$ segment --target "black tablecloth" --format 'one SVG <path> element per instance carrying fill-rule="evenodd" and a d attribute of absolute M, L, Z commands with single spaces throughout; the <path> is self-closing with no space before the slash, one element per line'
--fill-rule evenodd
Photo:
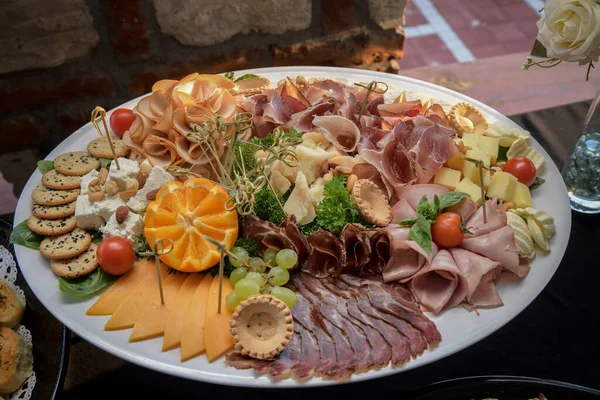
<path fill-rule="evenodd" d="M 205 384 L 164 375 L 130 364 L 101 376 L 64 394 L 64 399 L 132 399 L 127 388 L 135 387 L 136 397 L 168 399 L 177 398 L 230 398 L 239 399 L 258 398 L 304 398 L 308 396 L 358 397 L 391 396 L 395 398 L 410 398 L 413 390 L 431 383 L 452 378 L 486 375 L 512 375 L 551 379 L 600 389 L 599 337 L 600 317 L 600 264 L 598 260 L 598 228 L 600 217 L 574 213 L 570 242 L 561 265 L 549 284 L 532 304 L 513 320 L 489 337 L 466 349 L 435 363 L 380 379 L 338 386 L 288 391 L 280 390 L 270 391 Z M 587 105 L 580 104 L 514 117 L 515 121 L 530 130 L 548 151 L 558 165 L 562 166 L 579 130 Z M 540 264 L 535 268 L 545 268 Z"/>

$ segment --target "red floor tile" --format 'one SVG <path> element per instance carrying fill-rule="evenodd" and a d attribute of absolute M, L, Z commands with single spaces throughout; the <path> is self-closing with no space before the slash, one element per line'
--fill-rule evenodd
<path fill-rule="evenodd" d="M 502 8 L 505 13 L 510 19 L 514 21 L 529 20 L 537 21 L 540 17 L 531 7 L 522 1 L 511 4 L 503 4 Z"/>
<path fill-rule="evenodd" d="M 442 14 L 454 12 L 459 12 L 467 8 L 467 4 L 471 0 L 432 0 L 432 2 L 438 11 Z"/>
<path fill-rule="evenodd" d="M 473 0 L 466 2 L 467 9 L 468 9 L 483 23 L 491 24 L 508 21 L 509 19 L 502 9 L 499 4 L 500 2 L 496 0 L 480 0 L 474 1 Z"/>
<path fill-rule="evenodd" d="M 410 57 L 414 54 L 418 56 L 416 59 L 422 60 L 422 65 L 436 65 L 456 62 L 456 60 L 452 54 L 445 45 L 438 35 L 430 35 L 422 37 L 410 38 L 405 40 L 405 57 Z"/>
<path fill-rule="evenodd" d="M 477 19 L 473 13 L 470 10 L 464 9 L 460 11 L 456 10 L 442 14 L 448 23 L 454 30 L 472 28 L 472 21 Z"/>
<path fill-rule="evenodd" d="M 507 54 L 505 48 L 500 44 L 487 44 L 485 45 L 480 45 L 474 46 L 469 48 L 473 54 L 477 58 L 485 58 L 503 55 Z"/>
<path fill-rule="evenodd" d="M 487 28 L 486 26 L 477 26 L 479 27 L 456 30 L 456 33 L 465 44 L 469 48 L 473 46 L 488 44 L 493 44 L 497 43 L 497 40 Z"/>
<path fill-rule="evenodd" d="M 530 51 L 533 45 L 533 41 L 523 40 L 519 40 L 515 41 L 508 41 L 500 43 L 504 47 L 506 54 L 516 53 L 521 52 Z"/>
<path fill-rule="evenodd" d="M 520 31 L 527 37 L 529 38 L 533 38 L 537 37 L 538 31 L 538 29 L 536 23 L 538 21 L 532 21 L 526 20 L 524 21 L 516 21 L 517 26 Z"/>
<path fill-rule="evenodd" d="M 427 24 L 427 20 L 425 18 L 414 4 L 410 0 L 406 6 L 405 13 L 405 20 L 406 22 L 405 27 L 411 27 L 420 25 Z"/>
<path fill-rule="evenodd" d="M 513 41 L 522 40 L 526 38 L 526 37 L 520 30 L 515 22 L 509 22 L 505 23 L 501 23 L 492 25 L 488 25 L 487 28 L 496 40 L 500 42 L 505 41 Z"/>

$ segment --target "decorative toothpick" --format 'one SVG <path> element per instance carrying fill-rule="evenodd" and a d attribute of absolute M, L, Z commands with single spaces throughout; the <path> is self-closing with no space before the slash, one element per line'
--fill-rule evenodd
<path fill-rule="evenodd" d="M 360 112 L 357 120 L 358 122 L 359 129 L 361 129 L 360 121 L 363 115 L 369 100 L 370 93 L 384 94 L 389 88 L 387 84 L 383 82 L 371 81 L 368 85 L 364 85 L 360 83 L 354 83 L 355 85 L 363 88 L 367 90 L 366 96 L 361 106 Z M 378 85 L 382 85 L 382 88 L 379 88 Z"/>
<path fill-rule="evenodd" d="M 154 256 L 156 264 L 156 270 L 158 281 L 159 290 L 160 294 L 161 304 L 164 305 L 164 298 L 163 289 L 160 271 L 160 256 L 168 254 L 174 249 L 174 243 L 171 239 L 167 238 L 165 239 L 158 239 L 154 242 L 153 251 L 147 252 L 139 253 L 140 256 L 145 257 L 149 257 Z M 166 243 L 170 246 L 167 249 Z"/>
<path fill-rule="evenodd" d="M 100 136 L 103 137 L 102 132 L 98 125 L 98 119 L 101 119 L 105 129 L 106 133 L 107 140 L 109 144 L 117 169 L 120 170 L 120 166 L 117 157 L 113 142 L 110 134 L 106 120 L 106 113 L 105 109 L 97 105 L 92 112 L 92 117 L 91 122 L 95 127 Z"/>
<path fill-rule="evenodd" d="M 474 163 L 479 169 L 480 185 L 482 201 L 483 215 L 484 219 L 484 223 L 487 223 L 486 202 L 485 199 L 484 178 L 483 173 L 483 168 L 488 169 L 484 164 L 482 160 L 475 159 L 467 157 L 460 157 L 464 160 Z"/>
<path fill-rule="evenodd" d="M 218 249 L 220 254 L 219 271 L 219 275 L 218 298 L 218 308 L 217 310 L 218 314 L 221 314 L 222 290 L 224 271 L 224 258 L 225 254 L 229 254 L 225 245 L 222 243 L 206 235 L 202 234 L 202 238 L 212 244 Z"/>

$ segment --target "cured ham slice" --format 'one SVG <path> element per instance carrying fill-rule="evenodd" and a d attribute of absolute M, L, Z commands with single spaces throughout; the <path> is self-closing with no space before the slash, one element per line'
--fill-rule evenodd
<path fill-rule="evenodd" d="M 347 224 L 340 234 L 340 239 L 342 243 L 343 251 L 340 265 L 337 273 L 341 272 L 341 268 L 358 274 L 363 274 L 363 269 L 371 257 L 371 246 L 369 238 L 365 232 L 363 226 L 358 224 Z"/>
<path fill-rule="evenodd" d="M 310 246 L 310 253 L 302 265 L 302 271 L 318 278 L 324 278 L 334 274 L 340 264 L 342 256 L 343 249 L 341 241 L 328 231 L 320 230 L 310 235 L 308 239 Z"/>
<path fill-rule="evenodd" d="M 244 238 L 247 239 L 253 240 L 260 243 L 265 247 L 272 247 L 265 245 L 265 242 L 270 243 L 273 248 L 279 249 L 284 248 L 284 244 L 278 233 L 280 228 L 268 221 L 265 221 L 253 215 L 246 215 L 243 220 L 243 228 Z"/>
<path fill-rule="evenodd" d="M 337 115 L 344 117 L 354 122 L 356 122 L 355 114 L 358 112 L 357 108 L 358 104 L 356 98 L 353 94 L 349 94 L 345 101 L 339 108 L 337 111 Z"/>
<path fill-rule="evenodd" d="M 465 197 L 460 201 L 456 204 L 452 206 L 446 208 L 445 211 L 457 213 L 462 217 L 463 221 L 468 221 L 471 217 L 477 210 L 477 204 L 467 197 Z"/>
<path fill-rule="evenodd" d="M 520 264 L 518 249 L 515 243 L 514 234 L 510 226 L 504 226 L 504 227 L 481 236 L 465 238 L 460 247 L 481 255 L 499 263 L 506 269 L 512 272 L 521 278 L 525 277 L 530 270 L 530 266 L 525 264 Z"/>
<path fill-rule="evenodd" d="M 427 264 L 431 262 L 432 258 L 437 254 L 437 247 L 434 242 L 432 245 L 432 254 L 428 253 L 415 242 L 409 239 L 409 228 L 403 228 L 392 224 L 386 228 L 392 239 L 390 258 L 383 271 L 383 278 L 385 282 L 399 281 L 400 282 L 408 282 Z"/>
<path fill-rule="evenodd" d="M 443 186 L 435 184 L 414 184 L 406 187 L 399 191 L 398 196 L 400 201 L 405 200 L 415 211 L 421 199 L 425 196 L 429 202 L 434 202 L 434 195 L 441 196 L 449 191 L 447 188 Z"/>
<path fill-rule="evenodd" d="M 383 270 L 389 261 L 391 252 L 391 245 L 392 239 L 387 230 L 385 229 L 376 229 L 374 230 L 370 230 L 365 232 L 369 239 L 371 251 L 370 258 L 364 266 L 361 272 L 365 275 L 381 274 Z"/>
<path fill-rule="evenodd" d="M 352 174 L 356 175 L 358 179 L 367 179 L 376 184 L 382 191 L 386 195 L 389 200 L 393 194 L 391 187 L 387 182 L 381 175 L 377 168 L 373 165 L 369 163 L 359 163 L 354 166 L 352 170 Z"/>
<path fill-rule="evenodd" d="M 443 310 L 455 307 L 464 300 L 468 292 L 468 286 L 467 281 L 459 269 L 449 250 L 441 249 L 430 263 L 418 272 L 411 281 L 411 290 L 424 309 L 438 314 Z"/>
<path fill-rule="evenodd" d="M 402 221 L 406 219 L 413 218 L 416 216 L 416 209 L 412 208 L 406 199 L 402 199 L 393 206 L 391 210 L 392 216 L 392 223 Z"/>
<path fill-rule="evenodd" d="M 413 129 L 413 136 L 417 136 L 420 131 L 420 137 L 417 144 L 409 148 L 409 154 L 423 169 L 431 171 L 436 171 L 440 169 L 446 161 L 450 159 L 459 152 L 458 147 L 452 138 L 456 133 L 454 130 L 442 127 L 439 125 L 424 127 L 418 126 Z"/>
<path fill-rule="evenodd" d="M 322 116 L 328 112 L 333 111 L 335 105 L 331 102 L 324 102 L 306 109 L 306 110 L 291 115 L 291 120 L 287 123 L 299 131 L 303 131 L 307 132 L 312 130 L 313 126 L 312 122 L 315 116 Z"/>
<path fill-rule="evenodd" d="M 414 117 L 420 114 L 422 108 L 422 104 L 420 100 L 416 100 L 414 101 L 409 101 L 398 103 L 382 104 L 378 105 L 378 111 L 380 116 L 395 117 Z"/>
<path fill-rule="evenodd" d="M 268 103 L 264 106 L 263 116 L 267 121 L 278 125 L 282 125 L 286 123 L 290 118 L 288 114 L 282 99 L 279 94 L 273 93 Z"/>
<path fill-rule="evenodd" d="M 317 127 L 317 131 L 322 133 L 330 142 L 338 148 L 348 153 L 355 151 L 361 136 L 359 129 L 353 122 L 348 119 L 341 116 L 333 115 L 328 116 L 317 116 L 313 118 L 312 124 Z"/>
<path fill-rule="evenodd" d="M 501 228 L 507 225 L 507 218 L 505 210 L 498 203 L 496 198 L 486 201 L 486 212 L 487 222 L 484 221 L 483 207 L 480 207 L 471 218 L 469 218 L 466 224 L 468 229 L 472 232 L 472 236 L 480 236 L 491 232 Z"/>
<path fill-rule="evenodd" d="M 449 119 L 440 104 L 434 104 L 424 112 L 423 116 L 428 119 L 434 123 L 447 127 L 451 127 L 451 123 Z"/>
<path fill-rule="evenodd" d="M 285 243 L 288 239 L 291 242 L 292 246 L 291 248 L 298 254 L 298 267 L 310 252 L 310 245 L 306 237 L 300 231 L 297 225 L 295 215 L 288 215 L 282 223 L 279 228 L 278 234 Z"/>
<path fill-rule="evenodd" d="M 465 280 L 467 285 L 467 290 L 465 300 L 469 303 L 473 304 L 472 299 L 473 295 L 478 289 L 484 276 L 500 267 L 501 269 L 500 263 L 491 260 L 487 258 L 466 250 L 458 248 L 452 248 L 449 251 Z"/>
<path fill-rule="evenodd" d="M 150 163 L 154 166 L 166 167 L 170 165 L 174 165 L 178 157 L 178 153 L 175 144 L 166 138 L 154 135 L 151 135 L 146 138 L 142 145 L 143 152 Z"/>
<path fill-rule="evenodd" d="M 470 299 L 470 303 L 467 303 L 466 308 L 472 308 L 476 307 L 481 308 L 493 308 L 503 306 L 504 304 L 497 291 L 496 284 L 500 277 L 502 267 L 491 270 L 482 277 L 480 282 Z"/>

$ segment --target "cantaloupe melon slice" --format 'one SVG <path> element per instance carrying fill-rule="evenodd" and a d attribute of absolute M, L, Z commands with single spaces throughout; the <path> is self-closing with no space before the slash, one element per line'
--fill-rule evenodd
<path fill-rule="evenodd" d="M 123 275 L 100 296 L 94 304 L 87 310 L 86 315 L 93 316 L 109 315 L 113 314 L 118 307 L 124 300 L 141 282 L 144 277 L 149 274 L 156 275 L 155 268 L 155 262 L 147 259 L 142 259 L 135 264 L 132 270 Z"/>
<path fill-rule="evenodd" d="M 140 318 L 135 324 L 129 339 L 130 342 L 134 342 L 148 339 L 162 335 L 169 317 L 169 312 L 175 302 L 176 297 L 181 287 L 187 278 L 189 274 L 183 273 L 172 273 L 163 280 L 163 290 L 164 304 L 161 304 L 159 290 L 157 289 L 153 296 L 155 300 L 146 306 Z"/>
<path fill-rule="evenodd" d="M 201 283 L 196 290 L 186 316 L 182 334 L 181 345 L 181 361 L 183 362 L 200 354 L 205 351 L 204 332 L 205 318 L 209 293 L 213 278 L 210 274 L 206 274 Z"/>
<path fill-rule="evenodd" d="M 155 299 L 151 296 L 156 292 L 158 296 L 158 283 L 155 269 L 153 274 L 149 274 L 144 277 L 140 283 L 125 299 L 117 308 L 105 325 L 105 330 L 117 330 L 131 328 L 141 316 L 144 308 Z M 167 276 L 167 271 L 168 267 L 162 262 L 160 266 L 161 280 Z"/>
<path fill-rule="evenodd" d="M 228 294 L 234 290 L 234 289 L 227 277 L 223 277 L 221 309 L 221 313 L 218 313 L 218 278 L 216 275 L 211 285 L 207 307 L 204 334 L 205 347 L 208 360 L 211 361 L 217 358 L 233 347 L 234 341 L 229 329 L 229 322 L 233 313 L 225 304 L 225 299 Z"/>
<path fill-rule="evenodd" d="M 204 278 L 204 274 L 192 273 L 187 278 L 181 287 L 179 291 L 172 307 L 169 307 L 169 317 L 165 327 L 163 344 L 162 349 L 164 351 L 171 349 L 180 345 L 186 316 L 192 302 L 196 290 Z"/>

